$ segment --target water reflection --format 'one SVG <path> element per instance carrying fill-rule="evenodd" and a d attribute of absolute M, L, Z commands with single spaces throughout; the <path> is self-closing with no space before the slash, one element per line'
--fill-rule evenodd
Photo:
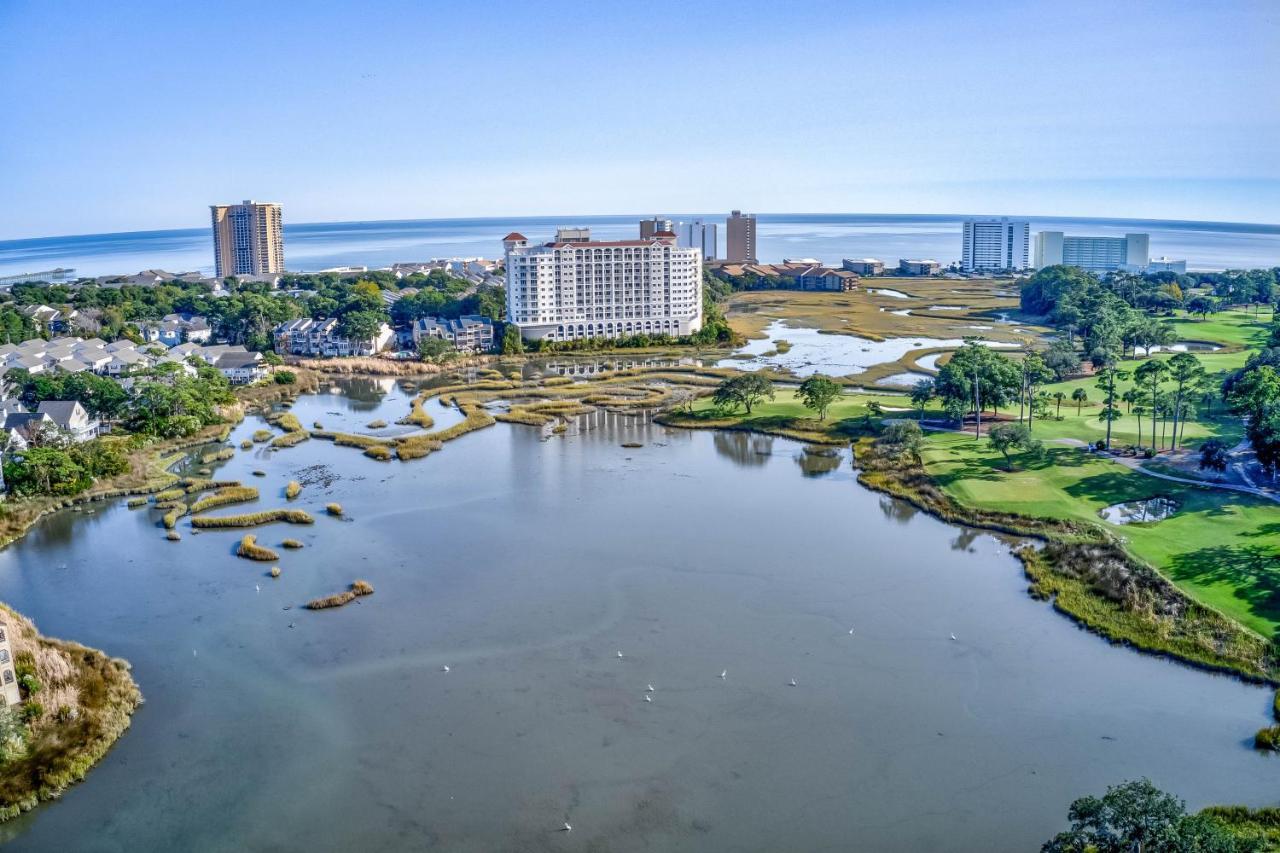
<path fill-rule="evenodd" d="M 820 477 L 836 471 L 840 468 L 842 460 L 839 451 L 832 448 L 806 447 L 794 457 L 804 476 L 809 477 Z"/>
<path fill-rule="evenodd" d="M 774 437 L 740 432 L 715 432 L 713 439 L 714 447 L 719 454 L 732 460 L 739 466 L 748 467 L 764 466 L 772 452 Z"/>
<path fill-rule="evenodd" d="M 536 359 L 525 362 L 521 369 L 523 379 L 530 380 L 547 375 L 577 376 L 588 377 L 611 371 L 638 368 L 660 368 L 682 366 L 702 366 L 702 360 L 691 357 L 629 357 L 614 355 L 607 356 L 585 356 L 568 358 L 544 359 Z"/>
<path fill-rule="evenodd" d="M 879 505 L 886 519 L 902 524 L 908 523 L 918 514 L 918 510 L 908 502 L 882 495 L 879 499 Z"/>
<path fill-rule="evenodd" d="M 979 530 L 967 528 L 961 528 L 951 543 L 952 550 L 964 552 L 974 552 L 973 544 L 983 533 Z"/>

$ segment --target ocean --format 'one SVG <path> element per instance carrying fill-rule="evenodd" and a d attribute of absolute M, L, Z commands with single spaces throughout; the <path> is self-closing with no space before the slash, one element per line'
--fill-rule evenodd
<path fill-rule="evenodd" d="M 501 254 L 501 238 L 514 229 L 535 240 L 551 237 L 557 225 L 590 225 L 595 236 L 617 239 L 636 235 L 641 214 L 626 216 L 575 216 L 415 220 L 285 224 L 285 255 L 289 271 L 313 271 L 341 265 L 380 266 L 454 256 L 495 258 Z M 933 258 L 945 264 L 960 259 L 961 215 L 809 214 L 759 214 L 757 251 L 762 261 L 773 262 L 788 257 L 814 258 L 835 266 L 845 257 L 877 257 L 892 265 L 900 258 Z M 0 240 L 0 277 L 66 266 L 81 275 L 131 274 L 147 268 L 213 273 L 212 237 L 206 228 Z M 1280 225 L 1135 219 L 1031 218 L 1031 231 L 1058 230 L 1077 235 L 1118 236 L 1130 231 L 1149 233 L 1151 255 L 1187 260 L 1189 269 L 1208 270 L 1280 266 Z M 720 223 L 720 248 L 724 250 L 723 214 L 671 215 L 676 221 L 697 218 Z"/>

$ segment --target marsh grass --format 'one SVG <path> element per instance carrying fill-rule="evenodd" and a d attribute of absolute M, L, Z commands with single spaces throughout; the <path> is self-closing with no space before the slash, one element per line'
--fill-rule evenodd
<path fill-rule="evenodd" d="M 285 487 L 285 496 L 287 500 L 292 500 L 298 497 L 302 490 L 302 486 L 297 480 L 290 480 Z"/>
<path fill-rule="evenodd" d="M 269 429 L 257 429 L 252 435 L 252 442 L 262 443 L 270 441 L 274 434 Z"/>
<path fill-rule="evenodd" d="M 166 539 L 170 541 L 180 541 L 182 537 L 180 533 L 176 530 L 168 530 L 166 533 Z"/>
<path fill-rule="evenodd" d="M 353 582 L 348 590 L 323 598 L 314 599 L 307 603 L 306 608 L 313 610 L 317 610 L 341 607 L 361 596 L 373 594 L 374 590 L 371 584 L 364 580 L 358 579 Z"/>
<path fill-rule="evenodd" d="M 214 452 L 205 454 L 201 456 L 201 463 L 205 465 L 220 461 L 225 461 L 231 459 L 235 456 L 234 448 L 227 447 Z"/>
<path fill-rule="evenodd" d="M 255 500 L 259 497 L 259 490 L 253 487 L 234 486 L 221 489 L 194 502 L 190 507 L 190 513 L 197 513 L 217 507 Z"/>
<path fill-rule="evenodd" d="M 281 570 L 279 566 L 274 566 L 269 570 L 269 575 L 273 578 L 279 578 L 281 575 Z"/>
<path fill-rule="evenodd" d="M 272 562 L 280 560 L 278 553 L 271 549 L 257 544 L 257 537 L 252 534 L 246 534 L 240 541 L 237 547 L 236 554 L 245 559 L 264 562 Z"/>
<path fill-rule="evenodd" d="M 387 421 L 380 419 L 376 419 L 365 425 L 370 429 L 383 429 L 387 427 Z"/>
<path fill-rule="evenodd" d="M 166 489 L 155 494 L 155 499 L 157 503 L 167 502 L 183 498 L 187 494 L 184 488 L 173 488 Z"/>
<path fill-rule="evenodd" d="M 187 514 L 188 509 L 185 504 L 177 503 L 162 516 L 162 522 L 165 528 L 172 531 L 180 518 Z"/>
<path fill-rule="evenodd" d="M 150 503 L 150 499 L 144 496 L 129 498 L 127 502 L 127 508 L 134 509 L 146 506 Z"/>
<path fill-rule="evenodd" d="M 304 543 L 298 540 L 290 538 L 286 538 L 281 542 L 282 547 L 289 549 L 300 549 L 304 547 Z"/>
<path fill-rule="evenodd" d="M 243 450 L 250 450 L 255 446 L 251 440 L 246 439 L 241 442 L 240 447 Z"/>
<path fill-rule="evenodd" d="M 237 528 L 249 527 L 278 522 L 284 522 L 292 524 L 313 524 L 314 518 L 303 510 L 285 509 L 274 509 L 256 513 L 226 516 L 198 516 L 191 519 L 192 527 L 202 529 Z"/>
<path fill-rule="evenodd" d="M 393 456 L 391 449 L 385 446 L 379 445 L 367 447 L 362 453 L 368 457 L 380 461 L 389 461 Z"/>
<path fill-rule="evenodd" d="M 328 514 L 332 516 L 343 516 L 343 507 L 338 503 L 334 502 L 326 505 L 325 509 Z"/>

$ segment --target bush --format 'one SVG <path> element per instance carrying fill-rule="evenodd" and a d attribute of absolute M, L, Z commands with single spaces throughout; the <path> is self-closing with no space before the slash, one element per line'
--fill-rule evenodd
<path fill-rule="evenodd" d="M 274 380 L 276 384 L 285 385 L 292 385 L 296 383 L 297 379 L 297 375 L 293 371 L 285 370 L 277 370 L 274 374 Z"/>
<path fill-rule="evenodd" d="M 313 610 L 326 609 L 340 607 L 354 600 L 359 596 L 368 595 L 374 592 L 372 585 L 366 581 L 358 579 L 352 583 L 349 590 L 323 598 L 313 600 L 307 603 L 306 607 Z"/>
<path fill-rule="evenodd" d="M 343 513 L 343 507 L 338 503 L 335 502 L 327 504 L 325 508 L 327 513 L 333 516 L 341 516 Z"/>
<path fill-rule="evenodd" d="M 285 495 L 287 499 L 291 500 L 296 498 L 302 490 L 302 485 L 295 480 L 291 480 L 285 487 Z"/>
<path fill-rule="evenodd" d="M 243 558 L 258 561 L 277 561 L 280 557 L 275 551 L 257 544 L 255 535 L 249 534 L 242 538 L 237 548 L 236 554 Z"/>
<path fill-rule="evenodd" d="M 1254 747 L 1259 750 L 1274 751 L 1280 751 L 1280 724 L 1270 726 L 1260 729 L 1255 735 Z"/>
<path fill-rule="evenodd" d="M 390 449 L 383 445 L 376 445 L 366 448 L 363 452 L 365 456 L 381 461 L 389 461 L 392 457 L 392 453 Z"/>

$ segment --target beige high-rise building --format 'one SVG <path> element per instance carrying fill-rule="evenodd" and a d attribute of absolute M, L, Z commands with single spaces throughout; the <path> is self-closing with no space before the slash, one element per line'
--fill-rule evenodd
<path fill-rule="evenodd" d="M 246 200 L 240 204 L 211 206 L 216 275 L 220 278 L 233 275 L 260 275 L 284 272 L 284 263 L 281 206 L 277 203 L 262 203 Z"/>
<path fill-rule="evenodd" d="M 745 215 L 737 210 L 733 210 L 726 224 L 726 260 L 742 262 L 756 262 L 756 218 L 752 215 Z"/>

